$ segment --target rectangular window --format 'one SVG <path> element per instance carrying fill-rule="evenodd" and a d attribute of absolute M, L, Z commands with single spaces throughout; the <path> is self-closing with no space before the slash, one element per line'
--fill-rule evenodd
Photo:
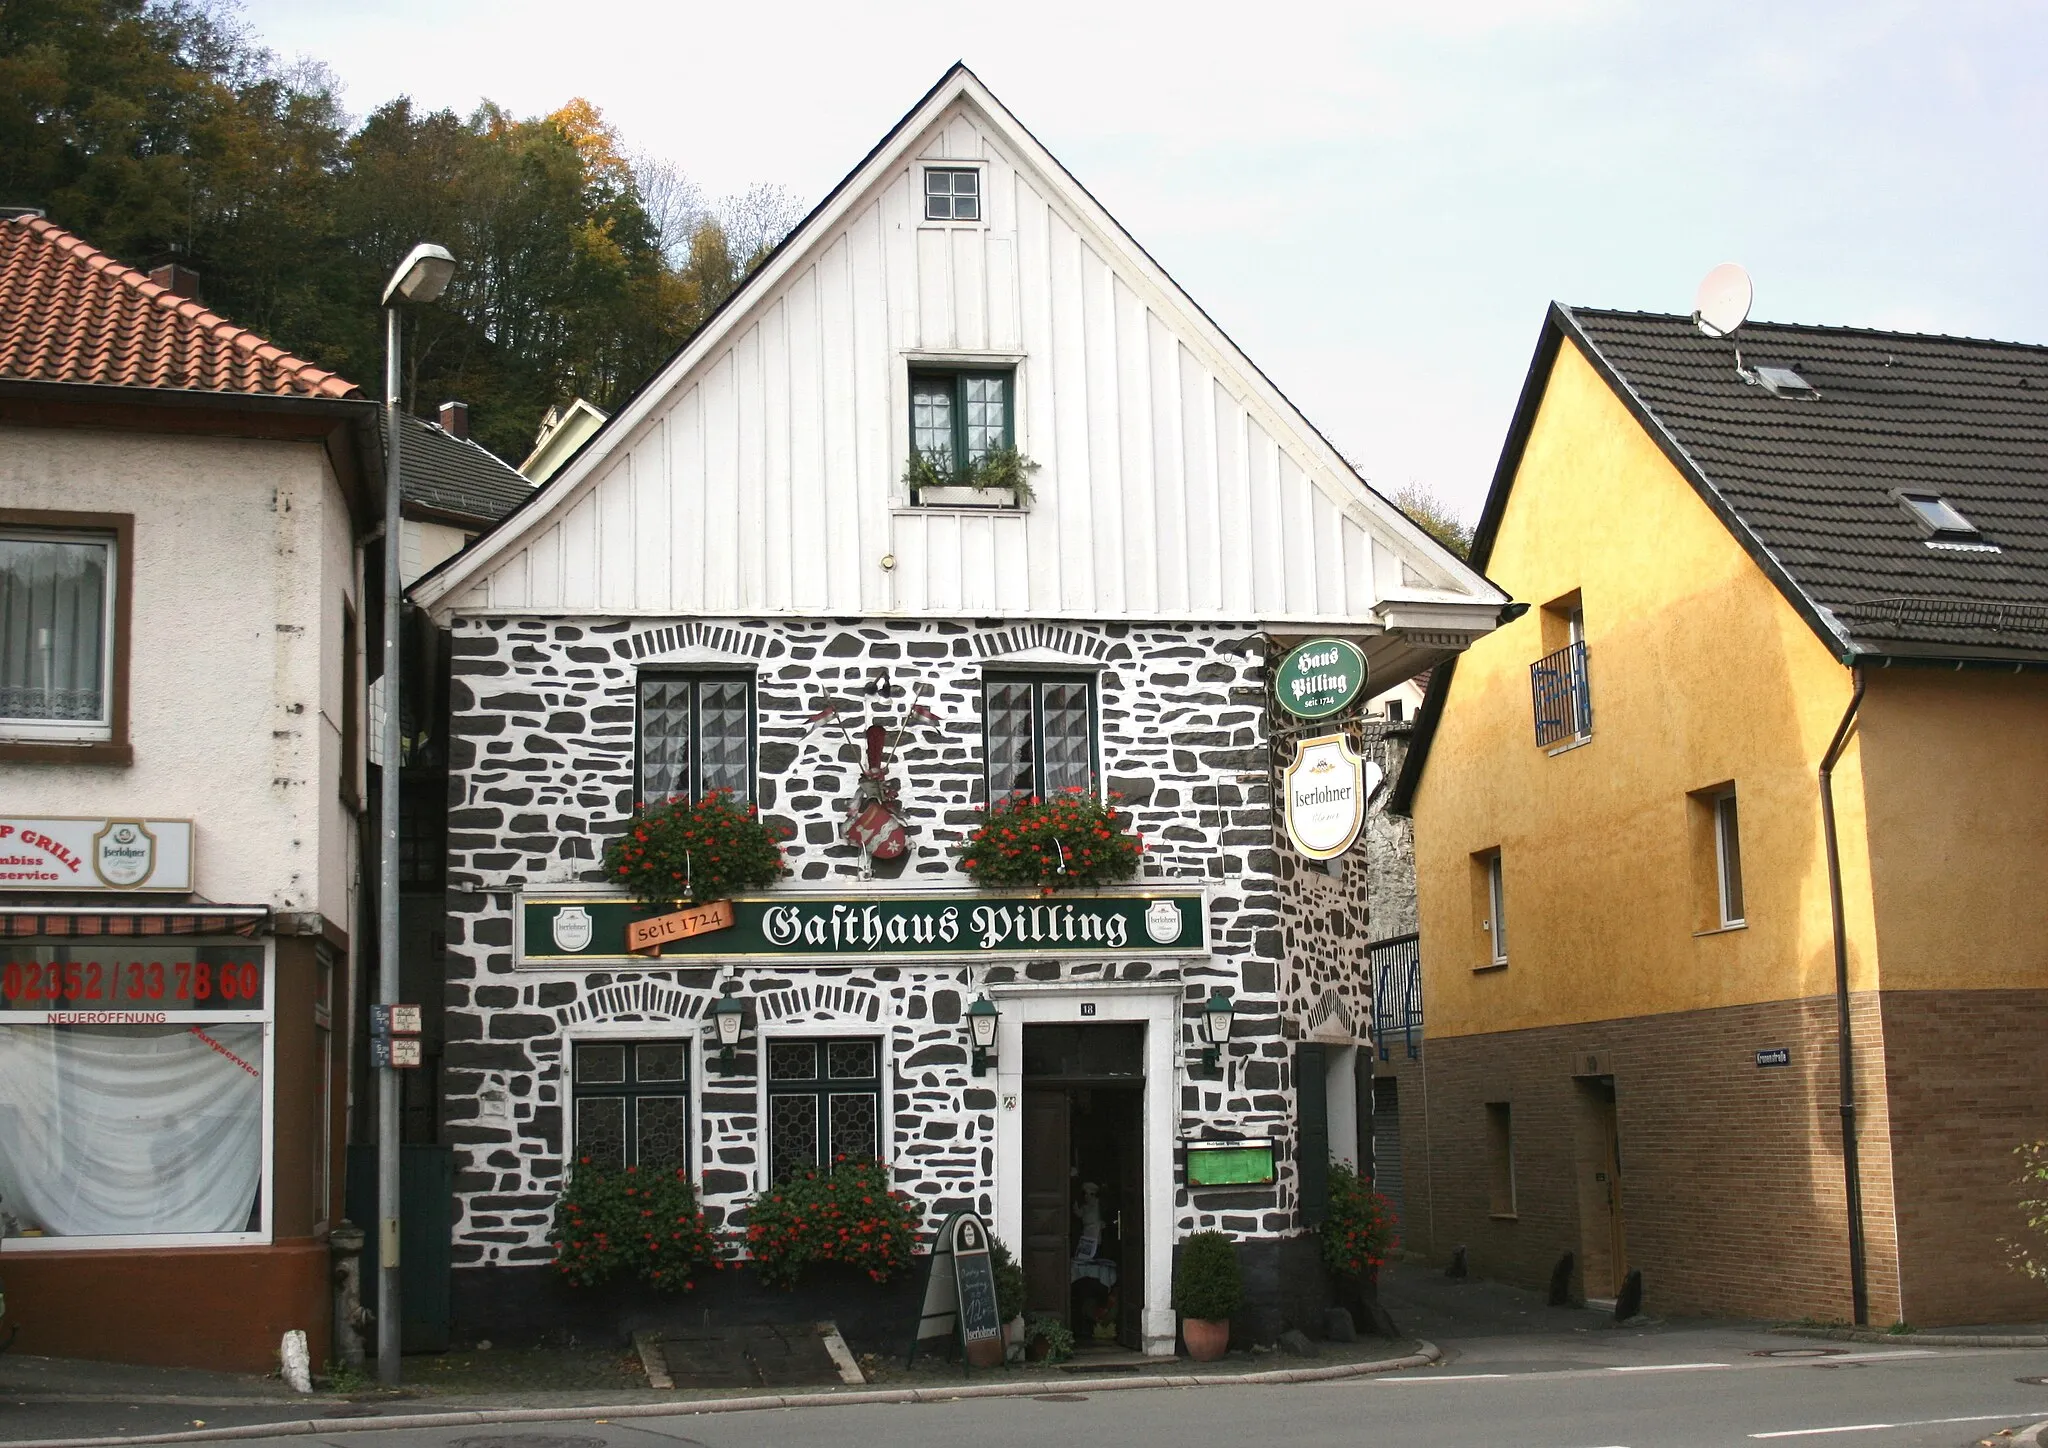
<path fill-rule="evenodd" d="M 988 798 L 993 801 L 1014 793 L 1045 795 L 1063 789 L 1095 790 L 1097 775 L 1095 755 L 1095 683 L 1092 676 L 991 676 L 984 679 L 983 696 Z"/>
<path fill-rule="evenodd" d="M 1494 966 L 1506 965 L 1508 936 L 1505 917 L 1504 873 L 1501 851 L 1494 849 L 1473 855 L 1475 894 L 1485 938 L 1484 963 Z"/>
<path fill-rule="evenodd" d="M 880 1157 L 880 1041 L 876 1038 L 829 1037 L 818 1039 L 769 1039 L 763 1043 L 767 1078 L 770 1181 L 781 1180 L 794 1172 L 814 1168 L 828 1169 L 839 1160 Z"/>
<path fill-rule="evenodd" d="M 927 167 L 924 172 L 925 220 L 978 221 L 982 216 L 979 172 L 977 168 L 955 168 Z"/>
<path fill-rule="evenodd" d="M 992 451 L 1014 445 L 1013 371 L 919 370 L 910 374 L 912 447 L 944 478 L 964 481 L 974 467 Z"/>
<path fill-rule="evenodd" d="M 104 739 L 111 737 L 114 589 L 117 545 L 110 534 L 0 530 L 0 725 L 11 738 Z"/>
<path fill-rule="evenodd" d="M 1531 665 L 1531 685 L 1536 741 L 1540 747 L 1569 746 L 1591 738 L 1593 721 L 1588 670 L 1588 649 L 1581 592 L 1575 590 L 1542 607 L 1539 622 L 1544 656 Z"/>
<path fill-rule="evenodd" d="M 1511 1104 L 1504 1102 L 1486 1103 L 1486 1139 L 1489 1180 L 1490 1213 L 1497 1217 L 1513 1217 L 1516 1213 L 1516 1197 Z"/>
<path fill-rule="evenodd" d="M 681 1170 L 689 1168 L 688 1043 L 681 1040 L 650 1041 L 583 1041 L 572 1044 L 574 1145 L 577 1159 L 600 1169 L 615 1170 L 628 1166 Z"/>
<path fill-rule="evenodd" d="M 0 949 L 0 1227 L 8 1251 L 263 1242 L 269 1237 L 272 1014 L 269 954 L 263 941 L 22 941 Z"/>
<path fill-rule="evenodd" d="M 745 799 L 753 798 L 755 743 L 754 687 L 751 675 L 723 674 L 642 674 L 639 684 L 639 797 L 647 802 L 673 797 L 699 798 L 715 789 L 726 789 Z"/>
<path fill-rule="evenodd" d="M 1732 789 L 1714 799 L 1715 836 L 1718 883 L 1719 924 L 1724 927 L 1745 923 L 1737 801 Z"/>

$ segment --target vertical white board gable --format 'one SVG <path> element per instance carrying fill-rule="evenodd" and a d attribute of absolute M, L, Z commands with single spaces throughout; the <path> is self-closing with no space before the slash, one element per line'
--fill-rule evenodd
<path fill-rule="evenodd" d="M 1386 560 L 1410 560 L 1456 595 L 1484 585 L 1429 555 L 1434 545 L 1367 495 L 1315 435 L 1094 203 L 967 77 L 925 117 L 877 154 L 713 323 L 513 525 L 517 537 L 488 540 L 449 587 L 458 607 L 676 615 L 889 615 L 1362 620 L 1404 573 Z M 901 481 L 909 449 L 909 374 L 915 365 L 952 364 L 1011 370 L 1015 442 L 1036 464 L 1033 505 L 1021 514 L 915 507 Z M 984 212 L 977 222 L 926 221 L 923 170 L 936 160 L 975 168 Z"/>

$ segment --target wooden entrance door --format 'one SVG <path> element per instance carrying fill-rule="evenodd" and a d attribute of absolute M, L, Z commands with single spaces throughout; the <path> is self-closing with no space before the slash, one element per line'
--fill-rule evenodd
<path fill-rule="evenodd" d="M 1022 1263 L 1026 1279 L 1026 1311 L 1055 1313 L 1062 1322 L 1067 1321 L 1071 1250 L 1069 1245 L 1070 1201 L 1070 1101 L 1065 1089 L 1025 1089 L 1022 1150 L 1023 1222 Z"/>
<path fill-rule="evenodd" d="M 1599 1102 L 1597 1109 L 1601 1135 L 1607 1191 L 1610 1240 L 1609 1247 L 1614 1276 L 1609 1290 L 1617 1294 L 1628 1271 L 1621 1182 L 1621 1155 L 1619 1146 L 1617 1105 L 1611 1084 Z"/>
<path fill-rule="evenodd" d="M 1124 1146 L 1119 1158 L 1118 1203 L 1118 1340 L 1123 1347 L 1140 1352 L 1144 1349 L 1145 1251 L 1144 1095 L 1141 1088 L 1115 1092 L 1122 1121 L 1121 1134 Z"/>

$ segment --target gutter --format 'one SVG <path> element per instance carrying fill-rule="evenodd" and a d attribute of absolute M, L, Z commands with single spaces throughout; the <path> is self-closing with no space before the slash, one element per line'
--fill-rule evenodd
<path fill-rule="evenodd" d="M 1853 681 L 1851 698 L 1818 770 L 1829 891 L 1836 987 L 1838 1071 L 1847 1234 L 1854 1324 L 1860 1327 L 1869 1324 L 1868 1289 L 1858 1148 L 1845 919 L 1832 776 L 1865 696 L 1866 674 L 1853 660 L 1849 665 Z"/>

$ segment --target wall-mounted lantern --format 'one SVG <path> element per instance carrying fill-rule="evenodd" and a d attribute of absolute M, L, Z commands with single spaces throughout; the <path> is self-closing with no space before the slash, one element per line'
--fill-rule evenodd
<path fill-rule="evenodd" d="M 971 1003 L 966 1013 L 973 1047 L 972 1074 L 978 1077 L 985 1075 L 991 1058 L 995 1053 L 999 1015 L 995 1002 L 984 993 Z"/>
<path fill-rule="evenodd" d="M 735 1048 L 740 1040 L 745 1020 L 745 1005 L 737 996 L 738 986 L 736 982 L 726 981 L 722 987 L 723 994 L 713 1007 L 711 1013 L 721 1051 L 718 1060 L 718 1066 L 722 1073 L 730 1073 L 735 1067 Z"/>
<path fill-rule="evenodd" d="M 1234 1005 L 1230 991 L 1222 987 L 1214 987 L 1203 1009 L 1202 1017 L 1203 1037 L 1206 1043 L 1202 1058 L 1203 1069 L 1213 1071 L 1218 1068 L 1222 1050 L 1229 1041 L 1234 1019 Z"/>

